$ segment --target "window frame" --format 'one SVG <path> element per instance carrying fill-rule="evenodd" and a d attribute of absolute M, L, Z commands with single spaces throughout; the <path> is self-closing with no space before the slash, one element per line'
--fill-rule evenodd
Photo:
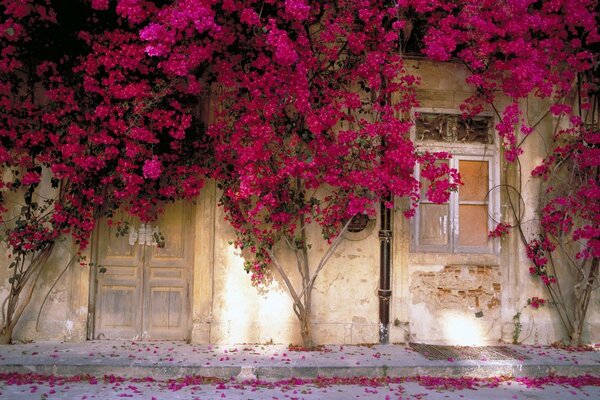
<path fill-rule="evenodd" d="M 467 143 L 432 141 L 431 140 L 416 142 L 416 122 L 415 113 L 421 112 L 445 114 L 460 115 L 460 111 L 453 109 L 431 108 L 418 108 L 413 110 L 411 117 L 414 123 L 410 134 L 417 151 L 442 152 L 448 152 L 452 157 L 448 160 L 450 168 L 458 168 L 460 160 L 475 161 L 488 161 L 488 192 L 487 201 L 488 209 L 487 228 L 488 232 L 492 230 L 496 221 L 500 221 L 500 190 L 491 190 L 498 187 L 500 180 L 500 154 L 498 140 L 490 144 L 472 142 Z M 486 246 L 467 246 L 459 244 L 459 233 L 460 229 L 459 208 L 460 203 L 459 196 L 460 186 L 458 191 L 450 193 L 450 197 L 448 201 L 448 243 L 444 245 L 427 245 L 419 243 L 420 207 L 417 207 L 416 212 L 410 223 L 410 252 L 415 253 L 480 254 L 488 254 L 499 255 L 500 244 L 498 239 L 488 239 Z M 492 118 L 492 130 L 497 122 L 492 113 L 482 113 L 479 115 Z M 420 166 L 416 165 L 414 170 L 415 178 L 420 182 Z"/>

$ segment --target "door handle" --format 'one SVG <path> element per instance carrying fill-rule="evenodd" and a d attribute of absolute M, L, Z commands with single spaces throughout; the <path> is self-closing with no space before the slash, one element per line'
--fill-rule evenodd
<path fill-rule="evenodd" d="M 154 237 L 154 232 L 158 230 L 158 227 L 153 227 L 149 224 L 140 224 L 140 225 L 137 231 L 135 228 L 129 230 L 129 244 L 135 246 L 136 242 L 140 245 L 155 245 L 156 241 Z"/>
<path fill-rule="evenodd" d="M 128 241 L 129 245 L 134 246 L 138 239 L 138 232 L 134 227 L 130 226 L 129 230 L 129 234 Z"/>

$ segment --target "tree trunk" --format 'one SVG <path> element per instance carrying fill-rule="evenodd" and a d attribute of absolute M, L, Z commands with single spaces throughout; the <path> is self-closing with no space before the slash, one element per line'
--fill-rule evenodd
<path fill-rule="evenodd" d="M 312 337 L 312 333 L 310 317 L 310 311 L 301 313 L 298 317 L 300 324 L 300 330 L 303 343 L 303 347 L 307 349 L 312 349 L 314 346 L 314 342 Z"/>
<path fill-rule="evenodd" d="M 569 343 L 571 346 L 578 347 L 581 345 L 581 333 L 578 327 L 576 326 L 573 332 L 571 333 L 570 338 L 570 343 Z"/>
<path fill-rule="evenodd" d="M 302 288 L 300 292 L 296 291 L 287 274 L 272 250 L 266 249 L 273 266 L 283 280 L 293 300 L 293 309 L 300 323 L 300 330 L 303 346 L 307 349 L 313 349 L 315 345 L 312 336 L 311 316 L 312 300 L 312 291 L 316 279 L 320 272 L 334 253 L 337 247 L 343 239 L 343 234 L 346 232 L 351 219 L 348 220 L 325 254 L 320 261 L 313 275 L 310 274 L 308 251 L 308 247 L 306 241 L 304 218 L 302 217 L 300 221 L 301 227 L 300 248 L 288 241 L 288 245 L 294 250 L 297 262 L 297 269 L 301 276 Z"/>
<path fill-rule="evenodd" d="M 11 293 L 8 303 L 9 303 L 8 310 L 5 316 L 5 320 L 0 328 L 0 344 L 10 344 L 12 340 L 13 331 L 24 310 L 31 300 L 33 292 L 33 287 L 30 288 L 25 298 L 21 298 L 21 302 L 19 303 L 20 292 L 16 294 Z"/>
<path fill-rule="evenodd" d="M 11 323 L 11 325 L 4 327 L 0 333 L 0 345 L 10 344 L 12 340 L 12 336 L 14 327 Z"/>
<path fill-rule="evenodd" d="M 52 251 L 53 245 L 52 243 L 33 259 L 27 271 L 28 275 L 18 283 L 25 286 L 15 289 L 15 282 L 13 282 L 9 296 L 7 300 L 8 304 L 4 318 L 3 324 L 0 328 L 0 344 L 10 344 L 12 340 L 13 331 L 19 320 L 32 299 L 35 288 L 43 267 Z"/>
<path fill-rule="evenodd" d="M 13 331 L 15 326 L 21 315 L 23 307 L 19 307 L 18 303 L 19 299 L 20 291 L 15 293 L 13 288 L 11 286 L 11 290 L 6 300 L 7 304 L 7 308 L 4 317 L 3 325 L 0 326 L 0 344 L 10 344 L 12 340 Z M 27 299 L 23 299 L 24 302 Z"/>
<path fill-rule="evenodd" d="M 573 330 L 570 336 L 570 345 L 576 347 L 581 346 L 583 329 L 591 296 L 595 286 L 598 277 L 600 260 L 598 258 L 594 258 L 592 262 L 587 276 L 582 284 L 582 288 L 575 287 L 575 298 L 574 313 Z"/>

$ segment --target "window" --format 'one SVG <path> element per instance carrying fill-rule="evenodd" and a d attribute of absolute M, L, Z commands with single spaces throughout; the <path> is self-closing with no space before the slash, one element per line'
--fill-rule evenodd
<path fill-rule="evenodd" d="M 417 115 L 415 127 L 415 141 L 420 149 L 431 151 L 444 151 L 452 155 L 451 159 L 437 161 L 458 170 L 463 184 L 458 191 L 451 193 L 448 203 L 440 204 L 433 203 L 426 198 L 427 184 L 423 182 L 418 210 L 412 224 L 411 249 L 419 252 L 469 253 L 493 253 L 496 249 L 496 243 L 487 236 L 492 227 L 492 220 L 497 219 L 498 209 L 497 191 L 491 190 L 497 183 L 497 153 L 493 145 L 492 124 L 492 117 L 477 117 L 477 119 L 463 119 L 459 114 L 423 112 Z M 420 171 L 416 170 L 416 176 L 420 179 Z"/>

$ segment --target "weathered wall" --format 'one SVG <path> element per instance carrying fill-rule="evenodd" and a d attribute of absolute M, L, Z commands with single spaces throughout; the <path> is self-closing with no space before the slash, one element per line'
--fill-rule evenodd
<path fill-rule="evenodd" d="M 525 306 L 528 299 L 535 296 L 547 299 L 548 295 L 539 280 L 531 277 L 528 271 L 530 264 L 523 245 L 516 232 L 501 240 L 497 254 L 451 254 L 410 252 L 410 223 L 404 220 L 400 211 L 394 214 L 394 271 L 392 307 L 392 318 L 395 322 L 390 331 L 392 341 L 412 340 L 426 342 L 465 344 L 481 344 L 499 341 L 512 342 L 515 329 L 514 317 L 519 311 L 522 330 L 517 340 L 526 343 L 551 343 L 565 338 L 566 334 L 552 305 L 536 310 Z M 500 183 L 506 183 L 520 189 L 520 199 L 515 191 L 509 191 L 514 204 L 521 204 L 521 219 L 525 234 L 531 239 L 537 232 L 539 193 L 539 181 L 530 176 L 530 171 L 541 162 L 547 151 L 557 119 L 545 115 L 548 105 L 536 99 L 529 99 L 520 103 L 527 124 L 537 128 L 524 142 L 524 153 L 520 159 L 520 167 L 500 161 Z M 462 101 L 472 94 L 464 83 L 466 72 L 461 66 L 452 63 L 440 64 L 424 61 L 414 61 L 408 65 L 410 71 L 423 77 L 418 96 L 421 107 L 448 110 L 458 110 Z M 600 338 L 600 297 L 596 291 L 590 302 L 588 320 L 584 333 L 585 341 L 597 342 Z M 500 196 L 500 220 L 514 224 L 507 191 L 501 191 Z M 496 108 L 502 109 L 507 101 L 500 99 Z M 566 295 L 569 291 L 568 286 L 561 286 Z M 560 277 L 565 278 L 564 269 Z"/>
<path fill-rule="evenodd" d="M 523 307 L 530 296 L 547 297 L 543 287 L 528 274 L 529 262 L 516 234 L 502 239 L 495 254 L 451 254 L 410 252 L 410 223 L 401 214 L 406 205 L 398 198 L 393 221 L 393 252 L 390 342 L 416 341 L 434 343 L 475 344 L 493 343 L 499 340 L 511 343 L 514 330 L 513 316 L 521 310 L 522 331 L 518 340 L 528 343 L 551 343 L 566 336 L 551 307 L 538 310 Z M 223 219 L 223 211 L 217 207 L 218 194 L 213 182 L 208 182 L 196 204 L 194 250 L 191 341 L 199 343 L 301 343 L 298 322 L 292 310 L 292 302 L 281 279 L 277 275 L 268 291 L 261 293 L 251 286 L 249 277 L 243 270 L 243 259 L 230 243 L 234 238 L 234 231 Z M 379 220 L 369 234 L 344 240 L 317 280 L 313 295 L 313 330 L 317 343 L 361 343 L 378 341 L 378 316 L 379 242 L 377 235 Z M 89 291 L 93 290 L 89 269 L 75 262 L 65 270 L 72 246 L 66 242 L 58 244 L 39 283 L 40 287 L 15 333 L 15 340 L 84 340 L 87 332 Z M 464 85 L 465 71 L 458 65 L 411 61 L 410 70 L 423 77 L 418 96 L 423 107 L 458 110 L 462 101 L 471 94 Z M 520 184 L 525 207 L 523 218 L 525 232 L 535 234 L 538 187 L 528 172 L 544 157 L 545 136 L 552 131 L 553 121 L 548 118 L 537 126 L 536 133 L 528 138 L 521 162 L 522 175 L 502 163 L 499 170 L 511 185 Z M 597 292 L 590 304 L 585 340 L 600 342 L 600 297 Z M 316 265 L 327 247 L 316 227 L 309 231 L 312 266 Z M 0 249 L 0 299 L 5 299 L 9 271 L 6 247 Z M 275 252 L 283 259 L 296 286 L 299 280 L 294 261 L 288 251 L 280 245 Z M 523 104 L 527 109 L 526 115 L 534 122 L 543 112 L 541 104 L 531 101 Z M 503 220 L 511 222 L 507 195 L 502 193 L 500 207 Z M 48 291 L 48 296 L 36 330 L 37 314 Z"/>
<path fill-rule="evenodd" d="M 68 265 L 72 255 L 70 243 L 67 241 L 56 246 L 38 280 L 31 302 L 15 328 L 14 341 L 22 342 L 53 339 L 69 341 L 80 341 L 85 340 L 86 334 L 89 271 L 88 267 L 80 266 L 76 259 Z M 8 268 L 1 268 L 0 273 L 0 298 L 5 299 L 9 291 L 8 280 L 9 272 Z M 8 264 L 8 260 L 4 256 L 0 263 L 3 266 Z M 6 248 L 3 244 L 2 249 L 6 255 Z"/>

